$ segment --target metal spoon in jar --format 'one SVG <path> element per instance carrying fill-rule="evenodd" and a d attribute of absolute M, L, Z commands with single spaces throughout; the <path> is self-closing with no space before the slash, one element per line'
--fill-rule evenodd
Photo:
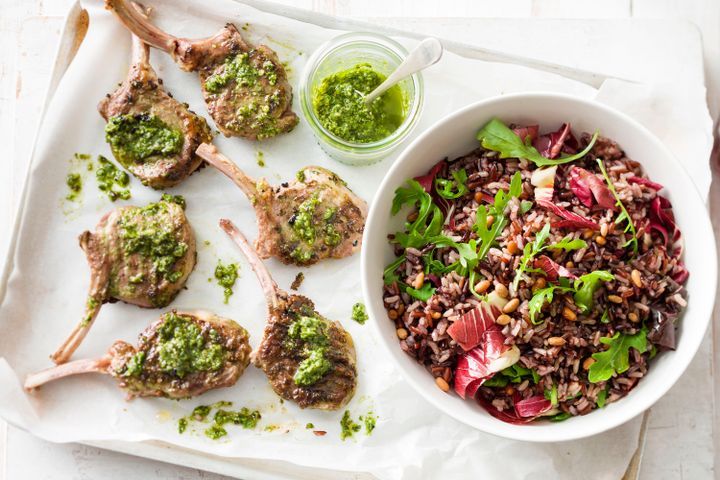
<path fill-rule="evenodd" d="M 440 41 L 434 38 L 425 38 L 417 47 L 411 51 L 405 60 L 374 90 L 367 95 L 364 99 L 365 104 L 369 104 L 398 82 L 409 76 L 434 64 L 439 61 L 443 53 L 443 47 Z"/>

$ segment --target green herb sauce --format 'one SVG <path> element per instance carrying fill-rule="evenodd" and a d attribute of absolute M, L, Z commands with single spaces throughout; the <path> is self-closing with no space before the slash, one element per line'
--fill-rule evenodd
<path fill-rule="evenodd" d="M 265 167 L 266 165 L 264 159 L 264 153 L 261 151 L 257 151 L 256 154 L 256 159 L 257 165 L 261 167 Z"/>
<path fill-rule="evenodd" d="M 144 257 L 152 259 L 155 271 L 169 281 L 174 282 L 178 281 L 182 275 L 182 271 L 174 270 L 175 263 L 187 253 L 188 244 L 177 240 L 173 225 L 167 219 L 168 207 L 166 202 L 158 202 L 139 209 L 129 209 L 120 220 L 120 231 L 121 245 L 126 254 L 139 254 Z"/>
<path fill-rule="evenodd" d="M 166 202 L 178 204 L 184 211 L 186 208 L 186 202 L 185 198 L 181 195 L 174 195 L 163 193 L 161 196 L 161 200 Z"/>
<path fill-rule="evenodd" d="M 65 197 L 67 200 L 74 201 L 78 199 L 78 197 L 82 190 L 82 178 L 80 174 L 76 173 L 69 173 L 66 178 L 66 184 L 71 192 Z"/>
<path fill-rule="evenodd" d="M 313 423 L 307 423 L 305 427 L 307 429 L 313 429 L 315 427 Z"/>
<path fill-rule="evenodd" d="M 129 199 L 131 196 L 130 190 L 127 188 L 130 182 L 130 178 L 128 174 L 118 168 L 104 156 L 100 155 L 98 157 L 99 168 L 95 172 L 98 188 L 107 195 L 110 200 L 114 202 L 119 198 L 125 200 Z"/>
<path fill-rule="evenodd" d="M 327 359 L 326 354 L 328 339 L 326 332 L 326 321 L 312 316 L 301 316 L 288 327 L 288 342 L 287 347 L 291 349 L 301 347 L 304 358 L 299 364 L 293 378 L 296 385 L 307 386 L 317 383 L 332 367 L 331 362 Z"/>
<path fill-rule="evenodd" d="M 317 194 L 313 194 L 309 199 L 301 203 L 292 220 L 292 227 L 298 238 L 309 244 L 315 243 L 316 233 L 314 222 L 314 216 L 316 208 L 320 201 Z"/>
<path fill-rule="evenodd" d="M 334 135 L 348 142 L 363 144 L 381 140 L 391 135 L 402 123 L 406 116 L 406 104 L 402 90 L 397 84 L 369 105 L 365 104 L 364 97 L 382 83 L 386 77 L 377 71 L 369 64 L 363 63 L 346 70 L 332 74 L 322 80 L 320 85 L 313 92 L 313 107 L 321 124 Z"/>
<path fill-rule="evenodd" d="M 261 77 L 265 77 L 269 85 L 273 86 L 277 83 L 278 77 L 276 68 L 272 61 L 266 60 L 259 69 L 250 63 L 250 56 L 246 51 L 237 55 L 226 58 L 222 72 L 216 73 L 210 76 L 205 82 L 204 86 L 206 91 L 213 94 L 218 93 L 233 80 L 237 86 L 244 87 L 253 87 Z"/>
<path fill-rule="evenodd" d="M 142 372 L 146 354 L 143 350 L 133 355 L 130 359 L 125 366 L 124 373 L 123 371 L 122 376 L 135 377 L 139 376 Z"/>
<path fill-rule="evenodd" d="M 160 369 L 166 373 L 170 373 L 182 378 L 191 373 L 201 371 L 218 371 L 224 363 L 226 352 L 220 342 L 220 338 L 214 330 L 210 331 L 209 338 L 205 338 L 199 326 L 193 322 L 171 311 L 163 317 L 163 323 L 159 328 L 159 338 L 157 348 Z"/>
<path fill-rule="evenodd" d="M 359 418 L 364 422 L 365 430 L 365 435 L 371 435 L 376 426 L 377 416 L 371 411 L 364 416 Z"/>
<path fill-rule="evenodd" d="M 224 401 L 220 401 L 210 405 L 201 405 L 196 407 L 191 414 L 178 420 L 178 432 L 181 434 L 185 432 L 188 426 L 190 421 L 204 422 L 214 408 L 216 410 L 213 420 L 213 424 L 204 431 L 205 435 L 210 438 L 216 440 L 227 435 L 227 430 L 223 427 L 227 424 L 241 425 L 244 429 L 254 429 L 262 417 L 258 410 L 251 410 L 245 407 L 242 408 L 238 411 L 226 410 L 225 407 L 232 407 L 232 402 Z"/>
<path fill-rule="evenodd" d="M 359 303 L 354 304 L 352 308 L 352 319 L 358 323 L 362 325 L 369 319 L 364 303 L 357 302 Z"/>
<path fill-rule="evenodd" d="M 133 163 L 140 163 L 152 156 L 168 156 L 178 153 L 181 149 L 184 142 L 182 132 L 172 128 L 155 115 L 144 113 L 132 115 L 118 115 L 110 118 L 105 128 L 106 140 L 111 147 L 114 155 L 123 165 L 127 166 Z"/>
<path fill-rule="evenodd" d="M 219 260 L 214 272 L 214 275 L 219 286 L 224 287 L 224 303 L 227 304 L 230 296 L 232 296 L 233 292 L 232 288 L 236 282 L 238 275 L 238 265 L 234 263 L 224 265 L 221 260 Z"/>
<path fill-rule="evenodd" d="M 344 440 L 348 438 L 353 438 L 354 434 L 360 431 L 361 425 L 357 423 L 351 418 L 349 410 L 346 409 L 340 422 L 341 428 L 341 440 L 345 441 Z"/>

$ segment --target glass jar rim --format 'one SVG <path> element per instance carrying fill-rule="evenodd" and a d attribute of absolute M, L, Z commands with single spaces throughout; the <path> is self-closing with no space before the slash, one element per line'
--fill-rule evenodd
<path fill-rule="evenodd" d="M 325 59 L 338 50 L 356 44 L 376 47 L 393 56 L 401 63 L 408 56 L 408 51 L 400 43 L 386 36 L 370 32 L 349 32 L 333 38 L 319 47 L 309 60 L 302 77 L 301 91 L 303 108 L 313 127 L 319 130 L 328 142 L 339 149 L 359 153 L 366 151 L 373 152 L 390 148 L 403 140 L 416 121 L 420 111 L 423 97 L 423 82 L 421 73 L 416 73 L 407 78 L 413 82 L 414 92 L 410 101 L 410 108 L 402 124 L 390 135 L 377 141 L 366 143 L 357 143 L 346 141 L 326 129 L 317 116 L 312 103 L 312 92 L 309 91 L 312 78 Z"/>

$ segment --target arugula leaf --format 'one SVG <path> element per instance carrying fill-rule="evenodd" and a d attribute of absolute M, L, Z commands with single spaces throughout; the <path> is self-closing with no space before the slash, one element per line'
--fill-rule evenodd
<path fill-rule="evenodd" d="M 546 248 L 553 250 L 563 250 L 567 252 L 584 248 L 588 245 L 584 240 L 580 239 L 574 239 L 571 237 L 567 237 L 554 244 L 548 245 Z"/>
<path fill-rule="evenodd" d="M 452 172 L 453 180 L 438 178 L 435 179 L 435 187 L 438 194 L 445 199 L 456 199 L 468 193 L 469 190 L 466 184 L 468 177 L 465 169 L 460 169 L 462 170 Z"/>
<path fill-rule="evenodd" d="M 512 284 L 515 291 L 517 289 L 522 276 L 527 270 L 530 261 L 544 249 L 544 244 L 549 235 L 550 229 L 550 224 L 546 223 L 539 233 L 538 231 L 535 238 L 532 243 L 525 244 L 521 261 Z"/>
<path fill-rule="evenodd" d="M 606 324 L 610 322 L 609 312 L 608 309 L 605 309 L 602 316 L 601 317 L 600 322 Z"/>
<path fill-rule="evenodd" d="M 596 400 L 596 404 L 598 408 L 603 408 L 605 405 L 607 400 L 608 390 L 604 388 L 598 395 Z"/>
<path fill-rule="evenodd" d="M 622 334 L 618 331 L 611 337 L 606 337 L 600 338 L 600 342 L 610 347 L 607 350 L 593 354 L 592 358 L 596 360 L 590 367 L 588 374 L 588 380 L 592 383 L 597 383 L 606 381 L 612 377 L 615 373 L 620 374 L 628 370 L 629 366 L 629 352 L 630 348 L 634 348 L 640 353 L 644 353 L 647 349 L 647 331 L 644 327 L 639 332 L 633 335 Z"/>
<path fill-rule="evenodd" d="M 432 198 L 416 180 L 409 180 L 406 187 L 400 187 L 396 189 L 394 198 L 392 203 L 391 214 L 396 215 L 404 205 L 410 205 L 417 208 L 417 218 L 411 223 L 406 224 L 406 232 L 400 232 L 396 233 L 394 241 L 402 247 L 421 248 L 428 244 L 427 237 L 436 236 L 441 232 L 444 221 L 444 216 L 438 206 L 434 204 Z"/>
<path fill-rule="evenodd" d="M 402 255 L 393 262 L 386 267 L 383 273 L 383 277 L 385 285 L 390 285 L 399 280 L 399 277 L 395 271 L 398 267 L 405 259 L 405 255 Z"/>
<path fill-rule="evenodd" d="M 566 412 L 562 412 L 549 418 L 550 421 L 554 422 L 558 422 L 563 421 L 573 416 L 570 413 Z"/>
<path fill-rule="evenodd" d="M 422 301 L 427 302 L 431 296 L 435 294 L 436 290 L 429 282 L 425 282 L 420 289 L 416 289 L 410 286 L 405 286 L 405 291 L 412 297 Z"/>
<path fill-rule="evenodd" d="M 493 118 L 478 131 L 477 138 L 483 147 L 500 153 L 500 158 L 523 158 L 533 162 L 537 167 L 552 165 L 557 165 L 571 162 L 582 158 L 589 153 L 597 139 L 599 133 L 596 131 L 588 145 L 583 151 L 571 156 L 566 156 L 555 159 L 550 159 L 543 156 L 528 142 L 526 143 L 499 119 Z"/>
<path fill-rule="evenodd" d="M 551 391 L 546 389 L 544 391 L 544 396 L 546 399 L 551 401 L 552 406 L 556 406 L 558 403 L 558 396 L 557 385 L 553 383 Z"/>
<path fill-rule="evenodd" d="M 493 377 L 484 382 L 482 386 L 491 387 L 504 387 L 511 383 L 518 384 L 523 382 L 526 378 L 531 377 L 534 384 L 538 383 L 540 378 L 535 370 L 524 367 L 518 363 L 506 368 L 501 371 L 496 373 Z"/>
<path fill-rule="evenodd" d="M 533 202 L 528 200 L 522 200 L 520 204 L 520 208 L 519 210 L 521 215 L 523 215 L 529 211 L 532 207 L 533 206 Z"/>
<path fill-rule="evenodd" d="M 537 315 L 540 313 L 545 303 L 551 303 L 553 300 L 554 291 L 558 288 L 562 288 L 564 287 L 550 286 L 545 288 L 537 290 L 528 303 L 530 320 L 535 325 L 542 323 L 536 320 Z"/>
<path fill-rule="evenodd" d="M 619 208 L 620 212 L 616 218 L 615 223 L 618 225 L 627 222 L 623 232 L 631 234 L 631 238 L 621 246 L 625 247 L 632 246 L 633 254 L 637 256 L 638 250 L 638 242 L 636 228 L 629 214 L 621 200 L 611 180 L 608 175 L 602 160 L 598 158 L 597 162 L 600 168 L 602 174 L 609 189 L 615 198 L 616 204 Z"/>
<path fill-rule="evenodd" d="M 478 207 L 476 214 L 476 220 L 474 224 L 473 229 L 478 236 L 478 241 L 480 248 L 478 254 L 480 261 L 486 256 L 489 250 L 495 243 L 496 239 L 507 225 L 508 221 L 504 214 L 504 211 L 507 205 L 512 198 L 519 197 L 522 193 L 522 177 L 520 172 L 516 172 L 513 176 L 507 193 L 499 189 L 495 196 L 493 204 L 488 207 L 482 205 Z M 492 225 L 488 227 L 487 216 L 492 215 L 494 219 Z"/>
<path fill-rule="evenodd" d="M 581 312 L 584 313 L 590 310 L 593 304 L 593 296 L 595 292 L 600 286 L 600 280 L 605 282 L 613 280 L 615 277 L 610 272 L 603 270 L 598 270 L 581 276 L 575 280 L 573 287 L 575 291 L 574 298 L 575 304 L 579 307 Z"/>

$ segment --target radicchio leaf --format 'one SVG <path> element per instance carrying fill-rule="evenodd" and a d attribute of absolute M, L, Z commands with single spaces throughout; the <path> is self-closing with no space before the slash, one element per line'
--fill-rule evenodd
<path fill-rule="evenodd" d="M 534 267 L 544 271 L 548 280 L 553 281 L 557 281 L 559 277 L 562 277 L 570 279 L 574 279 L 578 278 L 565 267 L 557 263 L 549 257 L 543 254 L 534 260 Z"/>
<path fill-rule="evenodd" d="M 532 418 L 521 418 L 514 409 L 501 411 L 485 399 L 480 395 L 478 395 L 476 401 L 481 406 L 492 416 L 504 422 L 518 425 L 527 423 L 533 420 Z"/>
<path fill-rule="evenodd" d="M 419 176 L 414 178 L 425 190 L 428 193 L 432 194 L 434 191 L 434 181 L 436 177 L 445 167 L 447 163 L 447 160 L 442 160 L 432 167 L 426 175 Z"/>
<path fill-rule="evenodd" d="M 505 354 L 511 350 L 510 346 L 504 344 L 505 337 L 501 331 L 501 326 L 493 325 L 483 332 L 481 343 L 475 348 L 464 353 L 458 360 L 455 372 L 454 390 L 462 398 L 473 397 L 479 388 L 485 381 L 493 376 L 498 370 L 490 367 L 506 367 L 497 362 Z"/>
<path fill-rule="evenodd" d="M 672 206 L 669 200 L 661 196 L 656 196 L 651 203 L 649 214 L 649 230 L 654 230 L 658 232 L 663 236 L 664 244 L 669 248 L 674 248 L 675 244 L 680 244 L 681 237 L 681 233 L 675 222 Z M 672 255 L 676 257 L 681 254 L 681 248 L 672 252 Z"/>
<path fill-rule="evenodd" d="M 674 322 L 677 317 L 677 313 L 668 312 L 664 306 L 655 305 L 650 307 L 651 316 L 647 338 L 650 342 L 658 347 L 665 349 L 675 350 L 676 346 L 675 330 L 675 326 Z"/>
<path fill-rule="evenodd" d="M 658 191 L 664 188 L 661 184 L 657 183 L 645 178 L 635 176 L 631 176 L 626 179 L 630 183 L 641 184 Z"/>
<path fill-rule="evenodd" d="M 684 285 L 687 281 L 689 277 L 689 272 L 685 266 L 682 262 L 678 262 L 676 267 L 676 271 L 673 273 L 671 278 L 680 285 Z"/>
<path fill-rule="evenodd" d="M 562 151 L 565 142 L 571 134 L 570 129 L 570 124 L 564 123 L 558 131 L 539 136 L 533 143 L 533 145 L 543 157 L 552 159 L 556 158 Z"/>
<path fill-rule="evenodd" d="M 471 350 L 482 342 L 483 336 L 487 329 L 494 325 L 497 318 L 502 313 L 499 308 L 486 302 L 483 302 L 474 309 L 464 314 L 447 329 L 448 335 L 454 340 L 466 351 Z"/>
<path fill-rule="evenodd" d="M 517 127 L 512 129 L 515 134 L 524 142 L 528 139 L 532 142 L 537 138 L 539 127 L 538 125 L 530 125 L 522 127 Z"/>
<path fill-rule="evenodd" d="M 431 273 L 426 276 L 427 280 L 432 283 L 434 287 L 438 288 L 441 286 L 441 282 L 440 278 L 436 275 Z"/>
<path fill-rule="evenodd" d="M 529 418 L 533 419 L 552 409 L 552 403 L 542 395 L 537 395 L 515 402 L 515 410 L 518 416 L 524 418 Z"/>
<path fill-rule="evenodd" d="M 599 230 L 600 228 L 599 224 L 577 214 L 569 211 L 564 208 L 557 205 L 550 201 L 542 199 L 537 200 L 537 204 L 549 210 L 556 215 L 564 219 L 563 220 L 552 223 L 552 227 L 557 228 L 587 228 L 595 230 Z"/>
<path fill-rule="evenodd" d="M 605 209 L 616 210 L 616 201 L 612 193 L 603 181 L 594 174 L 580 167 L 573 166 L 570 171 L 570 187 L 583 204 L 590 208 L 593 204 L 592 199 L 594 196 L 596 202 Z M 593 197 L 589 197 L 590 192 Z"/>

